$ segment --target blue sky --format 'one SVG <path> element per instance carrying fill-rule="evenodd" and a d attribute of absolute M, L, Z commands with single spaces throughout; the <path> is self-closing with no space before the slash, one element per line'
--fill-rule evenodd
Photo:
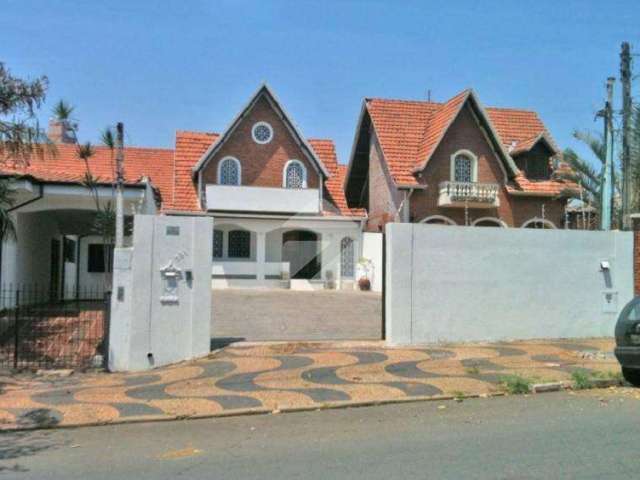
<path fill-rule="evenodd" d="M 433 100 L 443 101 L 466 87 L 473 87 L 485 105 L 536 109 L 562 147 L 575 146 L 570 134 L 575 128 L 601 129 L 593 120 L 595 111 L 603 105 L 605 77 L 618 74 L 620 41 L 629 40 L 640 54 L 640 1 L 424 1 L 420 2 L 372 1 L 131 1 L 56 1 L 2 0 L 0 59 L 18 76 L 48 75 L 51 89 L 40 117 L 45 122 L 54 102 L 62 98 L 75 105 L 81 140 L 98 141 L 100 129 L 123 120 L 129 145 L 172 147 L 176 130 L 221 131 L 263 80 L 269 83 L 306 136 L 333 138 L 341 161 L 347 161 L 363 96 L 423 99 L 430 88 Z"/>

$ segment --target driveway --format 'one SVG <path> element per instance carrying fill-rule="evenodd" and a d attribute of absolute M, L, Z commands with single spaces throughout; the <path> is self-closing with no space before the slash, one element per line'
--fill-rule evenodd
<path fill-rule="evenodd" d="M 309 291 L 230 289 L 213 291 L 212 336 L 216 339 L 224 338 L 251 341 L 278 340 L 379 340 L 381 336 L 382 321 L 381 306 L 381 294 L 357 291 Z"/>

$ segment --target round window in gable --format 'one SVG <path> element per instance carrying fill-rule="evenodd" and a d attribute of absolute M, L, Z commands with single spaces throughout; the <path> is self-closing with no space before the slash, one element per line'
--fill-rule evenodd
<path fill-rule="evenodd" d="M 273 136 L 273 129 L 268 123 L 264 122 L 257 122 L 252 129 L 252 136 L 254 141 L 259 144 L 267 144 L 272 140 Z"/>

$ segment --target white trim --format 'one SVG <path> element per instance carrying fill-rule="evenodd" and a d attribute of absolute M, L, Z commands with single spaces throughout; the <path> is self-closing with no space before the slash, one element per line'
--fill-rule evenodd
<path fill-rule="evenodd" d="M 242 170 L 241 163 L 236 157 L 230 156 L 225 156 L 218 162 L 217 169 L 217 175 L 216 180 L 218 185 L 229 185 L 242 186 Z M 221 184 L 221 168 L 224 162 L 229 160 L 233 161 L 236 163 L 238 170 L 238 184 Z"/>
<path fill-rule="evenodd" d="M 343 190 L 347 191 L 346 189 L 355 157 L 357 144 L 359 140 L 362 124 L 366 110 L 366 105 L 367 99 L 364 97 L 361 107 L 352 144 L 348 163 L 343 183 Z"/>
<path fill-rule="evenodd" d="M 478 165 L 478 161 L 477 157 L 474 153 L 467 149 L 461 149 L 453 153 L 450 157 L 450 181 L 457 181 L 455 178 L 455 161 L 458 156 L 465 156 L 469 158 L 472 162 L 471 171 L 471 182 L 477 182 Z"/>
<path fill-rule="evenodd" d="M 443 215 L 431 215 L 419 221 L 419 223 L 425 224 L 426 223 L 432 220 L 441 220 L 448 224 L 448 225 L 452 225 L 454 226 L 458 224 L 455 221 L 450 218 Z"/>
<path fill-rule="evenodd" d="M 477 223 L 489 221 L 494 223 L 498 226 L 504 228 L 508 228 L 508 225 L 502 220 L 498 218 L 494 217 L 482 217 L 477 219 L 472 222 L 472 226 L 476 226 L 478 224 Z"/>
<path fill-rule="evenodd" d="M 288 188 L 286 184 L 287 176 L 287 170 L 290 165 L 295 164 L 299 164 L 302 169 L 303 175 L 303 184 L 302 188 L 307 188 L 307 170 L 304 164 L 300 160 L 294 159 L 290 159 L 292 160 L 287 161 L 283 169 L 282 180 L 282 184 L 283 188 Z"/>
<path fill-rule="evenodd" d="M 546 219 L 545 219 L 538 217 L 533 217 L 522 224 L 520 228 L 527 228 L 528 224 L 539 222 L 544 224 L 548 226 L 552 229 L 557 229 L 557 228 L 554 223 Z"/>
<path fill-rule="evenodd" d="M 258 144 L 262 145 L 270 143 L 273 139 L 274 135 L 274 131 L 272 127 L 268 122 L 264 121 L 258 121 L 252 126 L 251 133 L 253 141 Z M 265 141 L 258 140 L 255 134 L 255 129 L 261 126 L 264 126 L 269 130 L 270 134 L 269 138 Z"/>

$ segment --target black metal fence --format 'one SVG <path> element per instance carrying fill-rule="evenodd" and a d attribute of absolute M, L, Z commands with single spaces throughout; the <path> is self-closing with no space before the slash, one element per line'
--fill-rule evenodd
<path fill-rule="evenodd" d="M 109 312 L 109 295 L 102 288 L 77 290 L 53 294 L 48 290 L 25 286 L 15 287 L 11 286 L 0 288 L 0 369 L 35 369 L 103 367 L 106 363 L 108 350 Z"/>

